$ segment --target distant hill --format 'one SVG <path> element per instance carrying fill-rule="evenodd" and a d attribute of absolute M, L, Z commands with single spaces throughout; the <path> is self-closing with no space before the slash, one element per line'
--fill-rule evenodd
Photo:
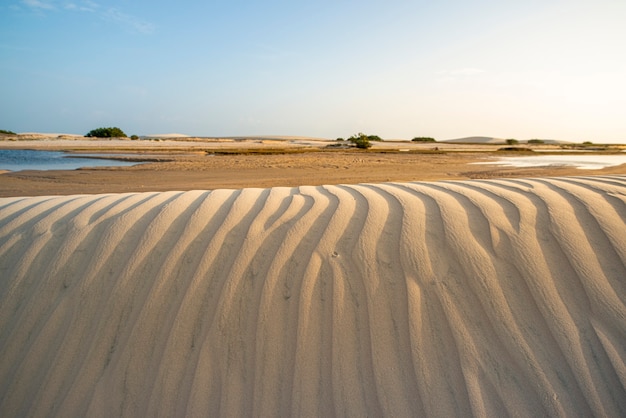
<path fill-rule="evenodd" d="M 568 141 L 557 140 L 551 139 L 541 139 L 544 143 L 545 144 L 555 145 L 564 144 L 572 144 L 572 142 Z M 526 141 L 519 141 L 522 142 L 528 142 Z"/>
<path fill-rule="evenodd" d="M 505 144 L 507 139 L 501 138 L 482 136 L 471 136 L 467 137 L 440 141 L 442 142 L 461 143 L 488 144 Z M 550 139 L 541 139 L 544 144 L 554 145 L 563 144 L 568 144 L 572 142 Z M 520 144 L 529 142 L 527 140 L 522 140 L 518 140 Z"/>
<path fill-rule="evenodd" d="M 84 136 L 79 134 L 57 133 L 53 133 L 31 132 L 21 132 L 17 134 L 23 139 L 27 139 L 32 138 L 32 139 L 47 138 L 59 138 L 63 137 L 70 138 L 81 138 Z"/>
<path fill-rule="evenodd" d="M 466 137 L 441 141 L 441 142 L 462 143 L 490 144 L 503 144 L 506 140 L 502 138 L 489 137 L 483 136 L 469 136 L 471 137 Z"/>

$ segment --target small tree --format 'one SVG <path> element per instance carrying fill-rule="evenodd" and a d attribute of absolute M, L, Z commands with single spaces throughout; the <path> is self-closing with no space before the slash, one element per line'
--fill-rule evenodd
<path fill-rule="evenodd" d="M 6 130 L 0 129 L 0 134 L 11 135 L 16 135 L 16 133 L 9 130 Z"/>
<path fill-rule="evenodd" d="M 415 137 L 410 141 L 417 142 L 436 142 L 436 140 L 434 138 L 430 137 Z"/>
<path fill-rule="evenodd" d="M 528 139 L 528 144 L 543 144 L 546 142 L 540 139 L 530 139 L 529 141 Z"/>
<path fill-rule="evenodd" d="M 94 129 L 89 132 L 84 136 L 88 137 L 107 138 L 116 137 L 128 137 L 120 128 L 114 127 L 102 127 L 100 128 Z"/>
<path fill-rule="evenodd" d="M 506 142 L 506 144 L 511 145 L 515 145 L 519 143 L 519 141 L 515 139 L 507 139 Z"/>
<path fill-rule="evenodd" d="M 367 149 L 371 147 L 372 146 L 370 140 L 368 136 L 362 133 L 358 133 L 357 135 L 352 135 L 348 140 L 356 145 L 357 148 L 363 149 Z"/>

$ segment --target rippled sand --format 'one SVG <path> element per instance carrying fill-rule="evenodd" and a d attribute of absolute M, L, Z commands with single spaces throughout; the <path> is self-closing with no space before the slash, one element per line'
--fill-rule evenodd
<path fill-rule="evenodd" d="M 594 177 L 365 184 L 357 185 L 18 198 L 0 198 L 0 416 L 443 416 L 626 416 L 626 176 Z"/>

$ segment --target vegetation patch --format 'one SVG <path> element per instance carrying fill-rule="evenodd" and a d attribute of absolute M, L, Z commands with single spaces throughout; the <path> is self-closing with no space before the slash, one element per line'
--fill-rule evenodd
<path fill-rule="evenodd" d="M 299 154 L 317 151 L 320 150 L 308 149 L 297 149 L 275 148 L 257 148 L 248 149 L 242 148 L 238 148 L 236 149 L 205 149 L 204 152 L 208 155 L 272 155 L 295 154 Z"/>
<path fill-rule="evenodd" d="M 502 147 L 497 150 L 497 151 L 502 152 L 509 152 L 528 153 L 535 153 L 533 152 L 535 151 L 530 148 L 524 147 Z"/>
<path fill-rule="evenodd" d="M 448 152 L 438 149 L 413 149 L 409 150 L 393 149 L 378 149 L 374 150 L 368 150 L 369 153 L 392 154 L 414 154 L 435 155 L 448 154 Z M 459 152 L 455 151 L 455 153 L 463 153 Z"/>
<path fill-rule="evenodd" d="M 116 127 L 103 127 L 97 128 L 92 130 L 85 135 L 86 137 L 107 138 L 126 138 L 127 136 L 120 128 Z"/>
<path fill-rule="evenodd" d="M 357 148 L 364 149 L 368 149 L 372 146 L 370 137 L 375 137 L 381 139 L 377 136 L 369 136 L 363 133 L 359 133 L 351 136 L 348 140 L 354 144 L 355 144 Z"/>

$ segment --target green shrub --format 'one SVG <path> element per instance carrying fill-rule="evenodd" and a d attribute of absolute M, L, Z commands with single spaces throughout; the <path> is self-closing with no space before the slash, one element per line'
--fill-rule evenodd
<path fill-rule="evenodd" d="M 519 141 L 515 139 L 506 139 L 506 144 L 511 145 L 515 145 L 519 143 Z"/>
<path fill-rule="evenodd" d="M 11 131 L 7 130 L 0 129 L 0 134 L 11 135 L 17 135 L 16 133 Z"/>
<path fill-rule="evenodd" d="M 352 135 L 348 140 L 356 145 L 357 148 L 363 149 L 367 149 L 371 147 L 372 146 L 370 141 L 369 136 L 362 133 L 360 133 L 356 135 Z"/>
<path fill-rule="evenodd" d="M 410 141 L 417 142 L 436 142 L 436 140 L 434 138 L 430 137 L 415 137 Z"/>
<path fill-rule="evenodd" d="M 114 127 L 102 127 L 100 128 L 94 129 L 89 132 L 84 136 L 88 137 L 107 138 L 118 137 L 128 137 L 120 128 Z"/>
<path fill-rule="evenodd" d="M 496 151 L 513 152 L 534 152 L 531 148 L 523 147 L 503 147 L 501 148 L 500 148 Z"/>
<path fill-rule="evenodd" d="M 540 139 L 530 139 L 529 141 L 528 139 L 528 144 L 543 144 L 546 142 Z"/>

